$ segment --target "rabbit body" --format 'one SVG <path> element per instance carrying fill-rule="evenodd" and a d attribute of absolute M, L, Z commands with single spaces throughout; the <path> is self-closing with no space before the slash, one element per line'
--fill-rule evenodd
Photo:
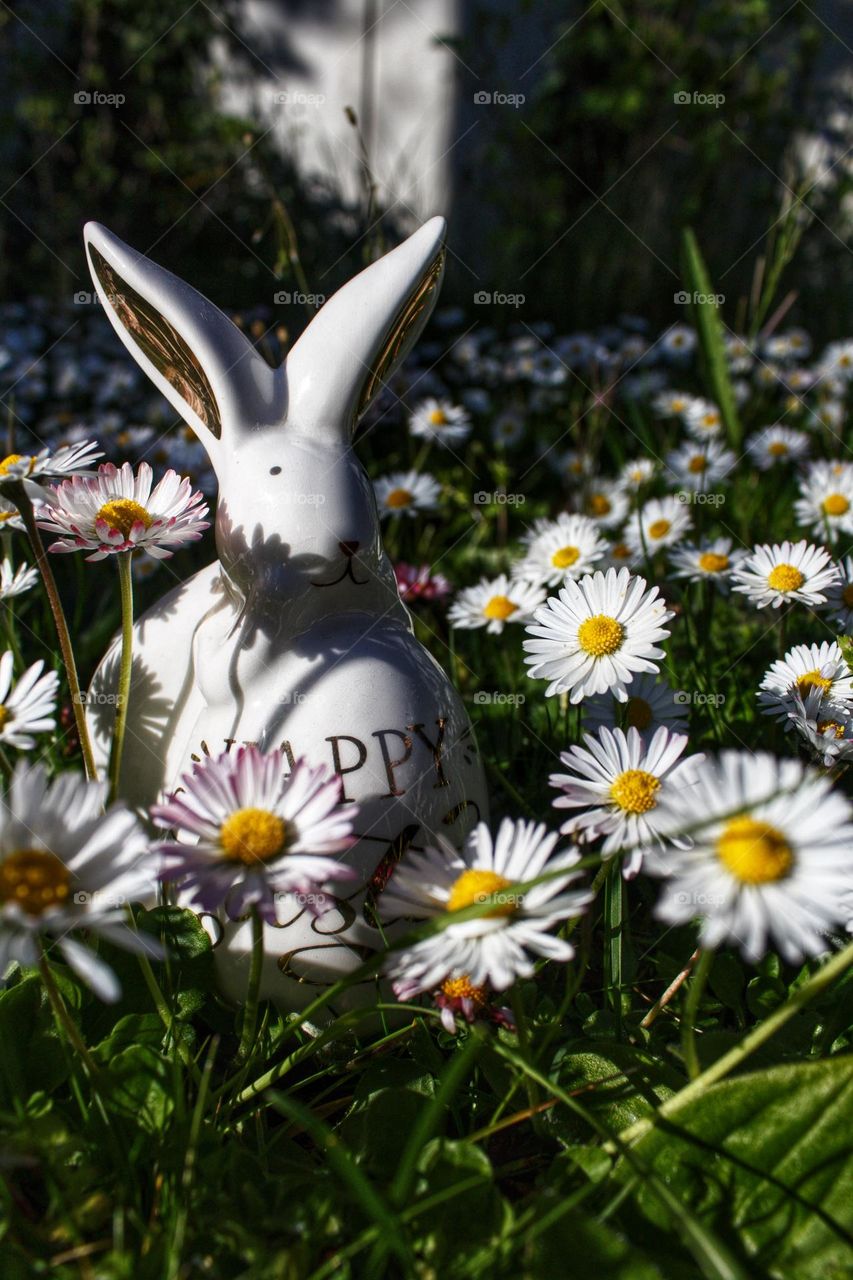
<path fill-rule="evenodd" d="M 249 743 L 328 765 L 341 775 L 345 799 L 358 801 L 357 842 L 345 857 L 359 877 L 339 890 L 334 909 L 316 917 L 296 904 L 277 927 L 266 926 L 263 994 L 294 1010 L 312 999 L 317 989 L 356 967 L 380 942 L 373 912 L 384 885 L 400 857 L 440 834 L 458 845 L 488 807 L 481 764 L 465 707 L 445 673 L 416 639 L 381 542 L 376 498 L 348 439 L 368 361 L 348 345 L 323 369 L 323 345 L 299 350 L 316 325 L 319 339 L 337 336 L 348 309 L 332 315 L 334 330 L 319 321 L 352 286 L 374 273 L 368 293 L 357 289 L 348 308 L 351 328 L 363 299 L 375 311 L 381 266 L 399 255 L 385 306 L 397 323 L 435 261 L 435 225 L 431 238 L 421 232 L 360 276 L 325 305 L 287 360 L 285 389 L 266 366 L 242 369 L 242 401 L 234 396 L 230 323 L 199 295 L 97 227 L 86 231 L 98 290 L 113 299 L 112 320 L 126 344 L 208 445 L 220 482 L 215 528 L 218 561 L 175 588 L 136 622 L 129 717 L 122 770 L 122 794 L 142 808 L 176 787 L 193 763 Z M 210 920 L 223 987 L 235 999 L 245 994 L 250 924 Z M 89 694 L 89 716 L 102 766 L 108 753 L 119 650 L 117 640 L 98 669 Z M 387 315 L 374 340 L 402 342 L 402 334 L 389 336 Z M 156 339 L 140 338 L 140 323 L 152 327 L 156 315 Z M 165 362 L 177 354 L 183 359 L 179 378 Z M 221 416 L 221 435 L 208 436 L 212 417 Z M 350 363 L 336 388 L 333 370 Z M 220 336 L 205 348 L 208 326 Z M 421 310 L 409 324 L 418 329 L 425 319 Z M 356 988 L 343 1003 L 365 997 Z M 205 381 L 191 366 L 198 357 Z"/>

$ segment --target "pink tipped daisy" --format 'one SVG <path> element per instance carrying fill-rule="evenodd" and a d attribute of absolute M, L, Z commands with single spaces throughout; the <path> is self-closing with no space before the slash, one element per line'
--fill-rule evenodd
<path fill-rule="evenodd" d="M 90 551 L 89 561 L 101 560 L 111 554 L 143 550 L 157 559 L 169 558 L 176 548 L 187 542 L 197 540 L 209 525 L 207 505 L 201 492 L 193 492 L 190 480 L 169 469 L 152 489 L 153 471 L 148 463 L 141 463 L 135 476 L 129 462 L 118 468 L 111 463 L 101 465 L 96 476 L 75 476 L 47 493 L 45 509 L 38 524 L 46 531 L 63 535 L 49 547 L 52 552 Z"/>
<path fill-rule="evenodd" d="M 355 844 L 352 825 L 358 806 L 341 803 L 341 780 L 323 765 L 313 768 L 301 758 L 286 777 L 286 760 L 281 750 L 266 754 L 248 745 L 202 762 L 181 779 L 181 790 L 151 810 L 156 826 L 174 831 L 176 838 L 162 842 L 163 877 L 187 889 L 200 909 L 213 912 L 223 907 L 233 920 L 255 908 L 268 923 L 277 923 L 277 903 L 287 895 L 300 895 L 307 907 L 322 906 L 323 892 L 332 881 L 356 879 L 356 873 L 333 857 Z"/>

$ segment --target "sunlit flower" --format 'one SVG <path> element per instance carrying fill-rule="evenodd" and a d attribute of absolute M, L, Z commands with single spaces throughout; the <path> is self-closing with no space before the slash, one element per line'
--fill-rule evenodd
<path fill-rule="evenodd" d="M 142 550 L 159 559 L 169 558 L 183 543 L 198 540 L 210 523 L 205 519 L 208 510 L 201 493 L 192 491 L 190 481 L 169 470 L 152 490 L 152 467 L 142 462 L 135 477 L 130 462 L 119 468 L 110 463 L 101 465 L 95 477 L 76 476 L 49 492 L 39 523 L 42 529 L 64 535 L 49 547 L 52 552 L 92 551 L 85 559 L 95 561 L 115 553 Z"/>
<path fill-rule="evenodd" d="M 733 567 L 741 558 L 741 552 L 732 552 L 732 539 L 725 537 L 720 537 L 713 539 L 703 539 L 698 545 L 686 543 L 672 549 L 669 556 L 674 575 L 694 582 L 703 581 L 712 581 L 722 594 L 727 594 L 730 586 L 730 577 Z"/>
<path fill-rule="evenodd" d="M 621 524 L 628 513 L 629 501 L 621 486 L 616 482 L 598 479 L 590 481 L 583 503 L 583 513 L 605 529 L 615 528 Z"/>
<path fill-rule="evenodd" d="M 800 481 L 800 498 L 795 502 L 794 507 L 797 523 L 808 527 L 817 534 L 823 536 L 833 536 L 839 532 L 847 534 L 853 533 L 853 466 L 847 463 L 821 462 L 812 465 L 807 473 Z"/>
<path fill-rule="evenodd" d="M 11 651 L 5 651 L 0 658 L 0 743 L 21 749 L 31 749 L 35 744 L 34 734 L 55 728 L 56 702 L 59 680 L 55 671 L 42 675 L 44 664 L 40 659 L 27 669 L 12 688 L 14 658 Z"/>
<path fill-rule="evenodd" d="M 529 953 L 557 961 L 569 961 L 574 953 L 571 945 L 551 932 L 561 921 L 580 915 L 591 898 L 589 890 L 579 885 L 580 873 L 574 869 L 581 856 L 574 850 L 553 854 L 558 838 L 541 824 L 504 818 L 493 841 L 488 825 L 480 822 L 459 853 L 443 839 L 422 853 L 410 850 L 380 898 L 380 912 L 386 920 L 401 916 L 421 920 L 445 917 L 449 913 L 493 900 L 495 905 L 476 918 L 449 924 L 442 930 L 389 957 L 388 967 L 397 995 L 405 1000 L 419 993 L 433 991 L 451 975 L 464 974 L 473 988 L 489 983 L 495 991 L 504 991 L 519 977 L 530 977 L 534 970 Z M 512 888 L 552 871 L 563 873 L 523 891 Z"/>
<path fill-rule="evenodd" d="M 605 553 L 606 545 L 594 520 L 582 515 L 561 513 L 556 519 L 539 526 L 539 532 L 529 544 L 526 555 L 513 566 L 513 578 L 525 579 L 554 586 L 569 578 L 577 578 L 589 572 Z"/>
<path fill-rule="evenodd" d="M 493 579 L 482 579 L 479 583 L 460 592 L 448 612 L 448 620 L 452 626 L 462 629 L 486 628 L 489 634 L 500 634 L 507 622 L 522 623 L 528 621 L 533 612 L 545 600 L 545 590 L 533 581 L 511 580 L 504 573 Z"/>
<path fill-rule="evenodd" d="M 853 557 L 849 556 L 838 562 L 839 578 L 827 591 L 827 601 L 826 608 L 833 620 L 845 634 L 853 633 Z"/>
<path fill-rule="evenodd" d="M 645 850 L 652 844 L 662 848 L 656 817 L 658 806 L 671 790 L 690 784 L 703 757 L 699 755 L 680 760 L 689 739 L 661 725 L 650 739 L 644 739 L 635 727 L 624 730 L 601 727 L 596 734 L 583 734 L 583 746 L 574 745 L 560 756 L 561 763 L 568 772 L 551 774 L 549 784 L 561 792 L 553 803 L 556 808 L 573 810 L 559 830 L 585 843 L 604 837 L 601 853 L 605 859 L 623 851 L 628 854 L 623 870 L 626 876 L 634 876 L 640 868 Z"/>
<path fill-rule="evenodd" d="M 792 696 L 788 716 L 789 724 L 808 745 L 815 756 L 826 767 L 831 767 L 840 761 L 853 759 L 853 711 L 850 707 L 833 703 L 831 696 L 818 687 L 808 689 L 805 694 L 796 693 Z"/>
<path fill-rule="evenodd" d="M 670 452 L 667 457 L 667 468 L 674 482 L 690 490 L 708 492 L 712 486 L 728 477 L 737 461 L 734 453 L 721 445 L 716 439 L 686 443 L 676 450 Z"/>
<path fill-rule="evenodd" d="M 6 793 L 0 797 L 0 978 L 13 960 L 28 966 L 39 964 L 42 948 L 56 947 L 69 966 L 102 1000 L 115 1001 L 121 992 L 113 970 L 86 945 L 71 935 L 77 931 L 105 939 L 127 949 L 160 954 L 153 941 L 131 930 L 124 919 L 127 902 L 148 898 L 155 887 L 147 838 L 134 814 L 120 803 L 106 809 L 107 783 L 91 783 L 72 773 L 63 774 L 51 783 L 43 765 L 28 766 L 21 762 L 16 768 Z"/>
<path fill-rule="evenodd" d="M 625 540 L 638 557 L 652 556 L 660 549 L 672 546 L 683 538 L 691 527 L 691 519 L 687 504 L 672 496 L 651 499 L 630 517 L 625 530 Z"/>
<path fill-rule="evenodd" d="M 720 434 L 723 426 L 722 417 L 720 409 L 710 401 L 698 399 L 691 404 L 683 415 L 683 419 L 688 434 L 697 440 L 706 440 Z"/>
<path fill-rule="evenodd" d="M 746 451 L 751 461 L 761 470 L 768 470 L 779 463 L 798 462 L 808 455 L 811 441 L 806 433 L 780 424 L 776 424 L 762 429 L 749 437 L 746 442 Z"/>
<path fill-rule="evenodd" d="M 750 962 L 758 961 L 772 945 L 789 964 L 828 950 L 827 933 L 845 926 L 844 893 L 850 886 L 850 851 L 853 846 L 853 811 L 847 799 L 823 776 L 794 759 L 778 760 L 764 753 L 725 751 L 702 765 L 694 785 L 668 796 L 661 814 L 665 834 L 690 832 L 692 848 L 667 850 L 665 859 L 649 858 L 648 869 L 665 877 L 656 913 L 666 924 L 677 925 L 701 917 L 700 945 L 712 949 L 727 943 L 738 947 Z"/>
<path fill-rule="evenodd" d="M 470 434 L 472 427 L 470 416 L 466 409 L 445 399 L 427 398 L 418 405 L 410 416 L 409 425 L 412 435 L 434 441 L 447 446 L 464 442 Z"/>
<path fill-rule="evenodd" d="M 53 481 L 58 481 L 71 476 L 91 475 L 94 464 L 104 453 L 93 440 L 80 443 L 60 446 L 53 450 L 43 448 L 35 454 L 23 454 L 11 453 L 0 461 L 0 487 L 8 481 L 22 481 L 25 489 L 31 499 L 42 499 L 46 497 L 44 486 Z"/>
<path fill-rule="evenodd" d="M 656 673 L 664 651 L 656 647 L 656 642 L 670 635 L 665 623 L 674 616 L 659 597 L 658 587 L 647 588 L 646 579 L 632 576 L 627 569 L 593 573 L 578 581 L 568 580 L 556 596 L 550 598 L 534 613 L 534 621 L 526 625 L 525 658 L 531 677 L 549 679 L 546 697 L 567 691 L 573 704 L 585 697 L 610 691 L 621 703 L 629 700 L 628 686 L 638 672 Z"/>
<path fill-rule="evenodd" d="M 151 809 L 153 822 L 159 827 L 173 830 L 182 839 L 166 840 L 159 846 L 163 856 L 162 876 L 187 889 L 200 909 L 214 912 L 222 907 L 233 920 L 255 908 L 268 923 L 276 923 L 279 900 L 295 894 L 307 909 L 322 908 L 324 891 L 332 882 L 355 879 L 355 872 L 335 858 L 354 844 L 353 825 L 358 806 L 341 803 L 341 778 L 322 765 L 313 768 L 301 758 L 286 777 L 287 763 L 282 750 L 263 755 L 255 746 L 244 746 L 198 764 L 181 778 L 181 790 Z"/>
<path fill-rule="evenodd" d="M 747 595 L 754 605 L 761 607 L 769 605 L 776 608 L 793 601 L 814 605 L 825 603 L 827 590 L 839 580 L 839 572 L 826 549 L 802 540 L 796 543 L 764 544 L 756 547 L 742 558 L 732 571 L 733 590 Z"/>
<path fill-rule="evenodd" d="M 647 674 L 640 674 L 630 684 L 628 702 L 620 703 L 609 693 L 587 699 L 583 704 L 585 729 L 591 732 L 601 727 L 635 729 L 647 736 L 663 726 L 676 733 L 686 732 L 685 708 L 690 696 L 673 689 L 666 681 Z"/>
<path fill-rule="evenodd" d="M 656 471 L 656 464 L 652 458 L 640 457 L 624 464 L 621 470 L 619 480 L 627 491 L 636 492 L 655 477 Z"/>
<path fill-rule="evenodd" d="M 400 515 L 416 516 L 420 512 L 434 511 L 438 505 L 441 489 L 439 483 L 430 475 L 413 471 L 392 473 L 374 481 L 374 488 L 381 517 Z"/>
<path fill-rule="evenodd" d="M 0 567 L 0 601 L 10 599 L 29 591 L 38 581 L 39 574 L 36 568 L 21 564 L 15 569 L 8 558 L 4 558 Z"/>
<path fill-rule="evenodd" d="M 682 417 L 697 398 L 688 392 L 668 390 L 659 393 L 653 397 L 651 404 L 653 412 L 660 417 Z"/>
<path fill-rule="evenodd" d="M 853 676 L 837 642 L 824 641 L 820 644 L 799 644 L 771 664 L 760 685 L 758 700 L 764 714 L 786 721 L 786 729 L 791 727 L 789 717 L 798 696 L 805 697 L 811 690 L 818 690 L 831 702 L 848 710 L 853 710 Z"/>

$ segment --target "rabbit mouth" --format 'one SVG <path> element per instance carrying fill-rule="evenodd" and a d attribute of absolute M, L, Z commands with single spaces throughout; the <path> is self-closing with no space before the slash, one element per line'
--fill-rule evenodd
<path fill-rule="evenodd" d="M 340 541 L 339 545 L 344 557 L 344 566 L 338 577 L 322 582 L 312 581 L 311 585 L 317 587 L 328 587 L 338 584 L 348 577 L 357 585 L 367 585 L 368 579 L 359 579 L 355 576 L 354 567 L 354 559 L 360 543 L 356 541 Z"/>

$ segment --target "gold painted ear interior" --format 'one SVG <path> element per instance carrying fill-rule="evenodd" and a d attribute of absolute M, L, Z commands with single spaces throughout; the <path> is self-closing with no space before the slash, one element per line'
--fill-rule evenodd
<path fill-rule="evenodd" d="M 148 302 L 115 272 L 108 262 L 94 247 L 90 246 L 92 267 L 116 317 L 131 336 L 135 344 L 193 411 L 216 439 L 221 438 L 221 417 L 211 385 L 196 356 L 175 328 Z"/>
<path fill-rule="evenodd" d="M 357 409 L 356 418 L 360 417 L 378 391 L 389 369 L 407 354 L 409 341 L 415 337 L 418 321 L 425 308 L 429 306 L 441 282 L 446 254 L 443 247 L 430 264 L 421 280 L 390 325 L 380 351 L 365 380 Z"/>

